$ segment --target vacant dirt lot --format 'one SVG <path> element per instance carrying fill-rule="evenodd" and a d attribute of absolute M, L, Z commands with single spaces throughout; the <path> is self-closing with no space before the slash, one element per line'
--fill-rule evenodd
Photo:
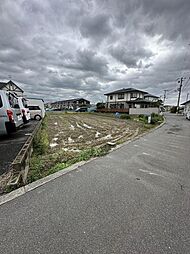
<path fill-rule="evenodd" d="M 103 114 L 73 113 L 50 113 L 47 118 L 48 132 L 50 143 L 50 152 L 56 151 L 61 149 L 66 151 L 79 152 L 84 149 L 101 145 L 108 142 L 117 142 L 122 140 L 122 139 L 126 140 L 132 136 L 138 135 L 141 126 L 142 128 L 142 123 L 137 122 L 129 120 L 114 119 L 114 117 L 110 117 Z"/>
<path fill-rule="evenodd" d="M 33 155 L 31 159 L 30 168 L 28 176 L 28 182 L 31 182 L 67 167 L 79 161 L 88 160 L 93 157 L 101 156 L 107 153 L 111 147 L 115 144 L 121 143 L 134 137 L 152 127 L 139 120 L 139 118 L 128 120 L 116 119 L 113 115 L 89 113 L 72 113 L 52 112 L 47 114 L 42 130 L 35 144 Z"/>

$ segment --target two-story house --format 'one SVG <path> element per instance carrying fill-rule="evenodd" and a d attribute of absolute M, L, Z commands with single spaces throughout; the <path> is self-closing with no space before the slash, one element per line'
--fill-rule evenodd
<path fill-rule="evenodd" d="M 148 92 L 137 89 L 131 88 L 122 88 L 122 89 L 111 92 L 104 94 L 107 96 L 107 100 L 106 105 L 107 109 L 113 111 L 115 110 L 119 112 L 126 112 L 131 108 L 145 108 L 154 107 L 156 101 L 158 101 L 159 97 L 149 94 Z"/>

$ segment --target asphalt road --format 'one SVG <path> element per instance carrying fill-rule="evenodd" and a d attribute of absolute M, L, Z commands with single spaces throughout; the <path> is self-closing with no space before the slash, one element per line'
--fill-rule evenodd
<path fill-rule="evenodd" d="M 190 253 L 190 123 L 181 116 L 167 116 L 167 123 L 161 128 L 135 141 L 128 144 L 104 157 L 92 161 L 76 170 L 54 180 L 28 193 L 0 206 L 0 253 L 29 254 L 38 253 L 48 254 L 69 253 L 73 254 L 86 253 L 118 253 L 135 253 L 160 254 L 164 253 L 181 254 Z"/>
<path fill-rule="evenodd" d="M 19 151 L 21 149 L 28 137 L 28 135 L 30 135 L 34 129 L 34 128 L 37 123 L 37 121 L 31 121 L 31 122 L 25 125 L 16 132 L 11 134 L 10 136 L 0 136 L 0 175 L 8 171 L 12 162 L 15 158 Z"/>

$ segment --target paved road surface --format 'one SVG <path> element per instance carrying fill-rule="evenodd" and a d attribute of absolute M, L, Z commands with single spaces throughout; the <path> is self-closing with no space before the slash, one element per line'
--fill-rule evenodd
<path fill-rule="evenodd" d="M 118 253 L 136 253 L 159 254 L 163 253 L 180 254 L 190 254 L 190 122 L 179 116 L 167 116 L 167 125 L 127 145 L 104 157 L 93 161 L 72 172 L 5 204 L 0 207 L 0 253 L 29 254 L 39 253 L 47 254 L 70 253 L 74 254 L 85 253 Z"/>
<path fill-rule="evenodd" d="M 15 133 L 14 133 L 9 136 L 0 136 L 0 175 L 9 170 L 10 165 L 18 153 L 21 148 L 24 144 L 28 137 L 28 134 L 31 134 L 34 128 L 37 123 L 37 121 L 31 121 L 30 123 L 26 125 L 21 128 Z"/>

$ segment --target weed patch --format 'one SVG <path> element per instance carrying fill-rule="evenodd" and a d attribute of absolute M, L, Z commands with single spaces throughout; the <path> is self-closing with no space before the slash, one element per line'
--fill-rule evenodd
<path fill-rule="evenodd" d="M 46 119 L 44 119 L 42 123 L 42 127 L 41 128 L 37 133 L 33 141 L 34 154 L 36 155 L 40 155 L 45 154 L 48 149 L 49 145 L 49 142 L 47 128 Z"/>

